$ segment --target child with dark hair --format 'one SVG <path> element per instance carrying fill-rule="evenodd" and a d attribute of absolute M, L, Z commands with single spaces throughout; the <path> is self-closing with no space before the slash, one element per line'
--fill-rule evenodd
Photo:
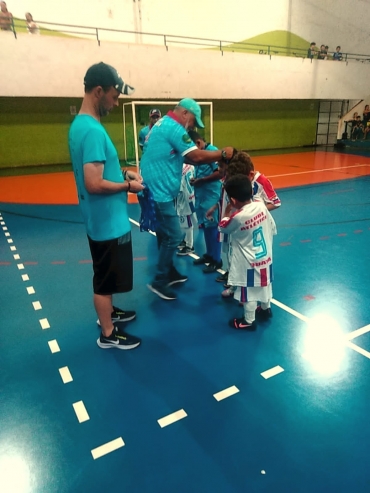
<path fill-rule="evenodd" d="M 273 278 L 272 261 L 272 251 L 273 237 L 276 233 L 276 225 L 271 215 L 264 204 L 257 200 L 253 200 L 253 194 L 251 182 L 246 175 L 238 174 L 227 179 L 224 186 L 230 202 L 226 209 L 225 214 L 219 224 L 220 232 L 230 234 L 231 242 L 231 252 L 229 282 L 235 288 L 233 292 L 234 298 L 240 301 L 244 308 L 244 316 L 240 318 L 234 318 L 228 322 L 232 328 L 251 331 L 256 330 L 256 315 L 263 320 L 269 319 L 272 315 L 270 304 L 272 297 L 272 282 Z M 257 301 L 261 301 L 261 305 L 257 308 Z"/>

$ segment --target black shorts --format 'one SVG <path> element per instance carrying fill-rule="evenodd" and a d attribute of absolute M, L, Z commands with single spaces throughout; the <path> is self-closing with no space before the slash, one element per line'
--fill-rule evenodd
<path fill-rule="evenodd" d="M 102 241 L 94 241 L 88 236 L 89 245 L 93 262 L 93 269 L 94 273 L 93 280 L 93 289 L 95 294 L 107 295 L 111 294 L 131 291 L 133 287 L 133 257 L 132 252 L 131 231 L 121 237 L 112 240 Z"/>

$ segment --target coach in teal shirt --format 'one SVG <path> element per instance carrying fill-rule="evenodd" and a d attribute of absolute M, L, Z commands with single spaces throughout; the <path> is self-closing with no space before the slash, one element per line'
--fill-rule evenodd
<path fill-rule="evenodd" d="M 154 125 L 144 145 L 144 153 L 140 164 L 141 172 L 145 183 L 153 194 L 157 219 L 157 228 L 156 233 L 159 252 L 159 256 L 156 274 L 148 288 L 164 300 L 173 300 L 177 298 L 171 287 L 173 284 L 186 281 L 187 277 L 180 274 L 173 265 L 174 254 L 183 236 L 174 202 L 179 192 L 182 173 L 182 167 L 185 160 L 195 165 L 214 162 L 223 159 L 231 159 L 233 152 L 233 148 L 229 147 L 219 150 L 211 151 L 198 149 L 188 135 L 187 130 L 196 127 L 204 128 L 201 116 L 201 109 L 198 103 L 192 99 L 186 98 L 177 103 L 176 107 Z"/>

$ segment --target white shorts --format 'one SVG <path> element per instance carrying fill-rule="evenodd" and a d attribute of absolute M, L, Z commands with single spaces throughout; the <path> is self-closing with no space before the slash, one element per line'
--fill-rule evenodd
<path fill-rule="evenodd" d="M 243 303 L 251 301 L 261 302 L 266 303 L 271 300 L 273 296 L 272 290 L 272 286 L 271 282 L 268 286 L 260 287 L 243 287 L 237 286 L 234 294 L 234 298 L 238 301 Z"/>

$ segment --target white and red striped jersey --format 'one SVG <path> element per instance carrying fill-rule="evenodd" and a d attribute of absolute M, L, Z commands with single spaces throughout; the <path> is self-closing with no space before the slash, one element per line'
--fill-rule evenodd
<path fill-rule="evenodd" d="M 177 197 L 176 204 L 177 213 L 180 217 L 183 216 L 188 216 L 192 214 L 195 210 L 195 202 L 194 187 L 190 183 L 191 179 L 194 178 L 194 166 L 189 164 L 183 164 L 181 184 L 179 193 Z"/>
<path fill-rule="evenodd" d="M 259 201 L 252 201 L 235 212 L 228 217 L 224 217 L 219 224 L 219 228 L 220 232 L 230 234 L 231 247 L 230 254 L 230 268 L 228 280 L 229 284 L 234 286 L 253 287 L 262 287 L 267 286 L 273 281 L 273 256 L 272 252 L 273 238 L 277 231 L 275 223 L 271 215 L 264 204 Z"/>
<path fill-rule="evenodd" d="M 273 204 L 275 207 L 279 207 L 282 204 L 277 194 L 272 185 L 271 181 L 264 175 L 259 172 L 256 172 L 254 178 L 252 182 L 252 186 L 253 194 L 254 198 L 258 198 L 266 204 L 267 203 Z"/>

